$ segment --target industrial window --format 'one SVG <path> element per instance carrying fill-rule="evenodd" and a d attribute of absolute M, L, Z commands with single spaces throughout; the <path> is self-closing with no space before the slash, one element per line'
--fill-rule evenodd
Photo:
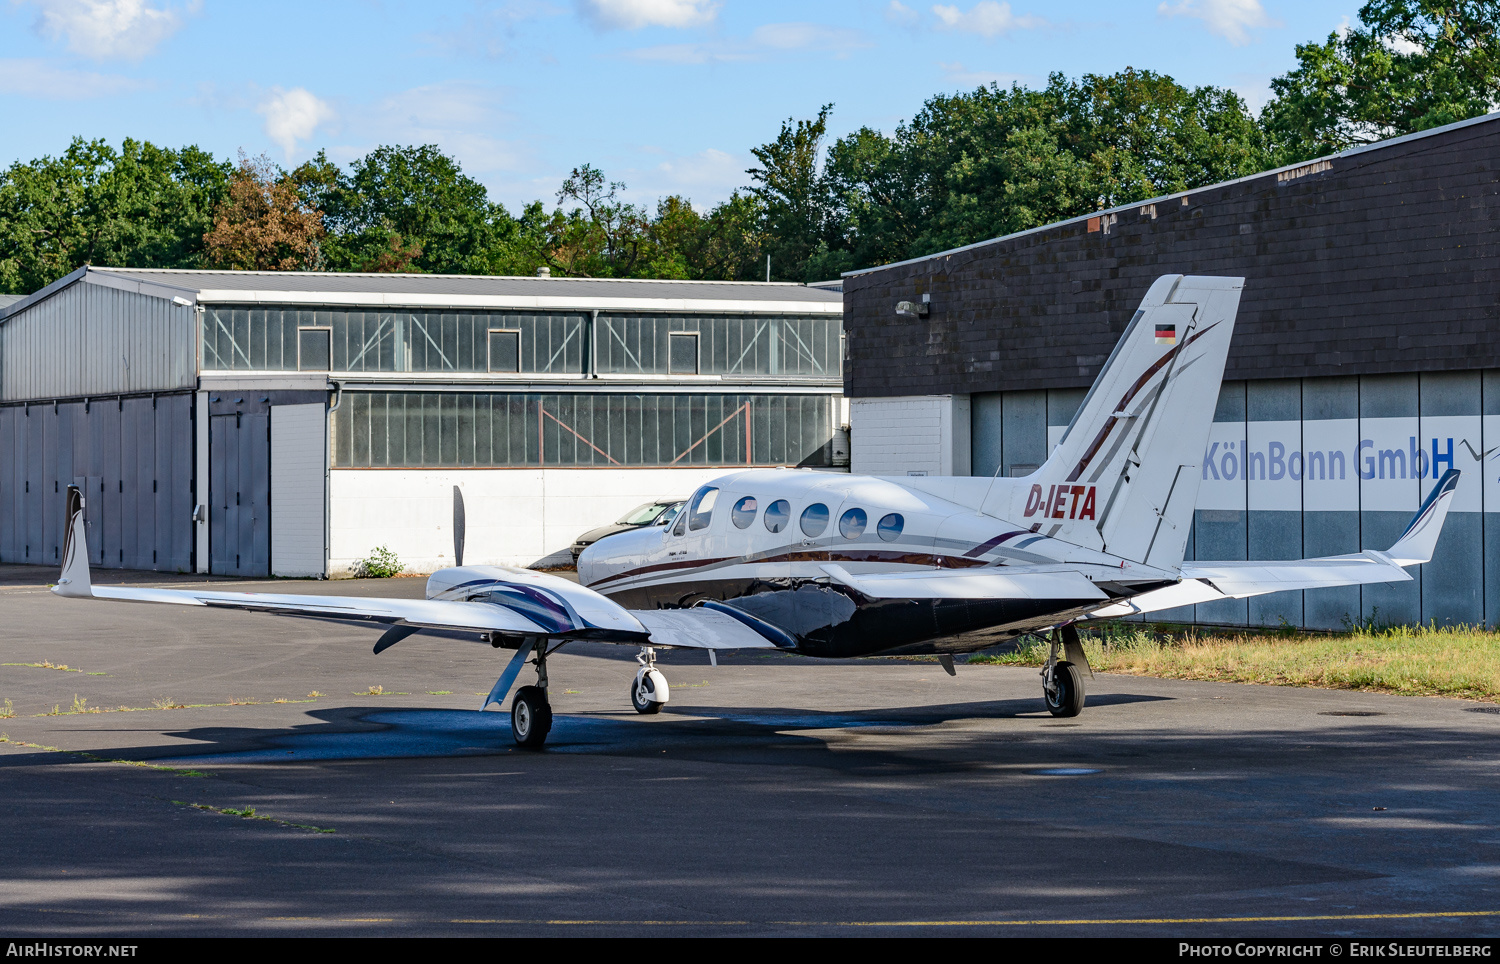
<path fill-rule="evenodd" d="M 789 502 L 783 499 L 775 501 L 767 508 L 763 518 L 763 523 L 769 532 L 778 533 L 784 529 L 789 518 L 790 512 Z"/>
<path fill-rule="evenodd" d="M 329 371 L 331 355 L 331 328 L 298 328 L 298 371 Z"/>
<path fill-rule="evenodd" d="M 741 529 L 748 528 L 753 522 L 757 512 L 758 504 L 756 498 L 748 496 L 741 499 L 734 505 L 731 515 L 731 519 L 735 527 Z"/>
<path fill-rule="evenodd" d="M 711 522 L 713 509 L 716 502 L 718 492 L 718 488 L 704 488 L 691 501 L 688 514 L 690 530 L 699 530 L 707 528 Z"/>
<path fill-rule="evenodd" d="M 800 527 L 803 533 L 809 537 L 815 537 L 821 535 L 827 527 L 829 516 L 829 511 L 827 506 L 821 503 L 814 503 L 806 508 L 800 518 Z"/>
<path fill-rule="evenodd" d="M 341 468 L 472 467 L 626 467 L 827 465 L 831 450 L 833 397 L 826 395 L 803 395 L 445 392 L 348 392 L 332 419 L 334 465 Z"/>
<path fill-rule="evenodd" d="M 841 515 L 839 522 L 839 530 L 843 538 L 851 540 L 857 539 L 865 530 L 867 523 L 867 514 L 861 508 L 851 508 Z"/>
<path fill-rule="evenodd" d="M 631 315 L 600 313 L 595 326 L 594 342 L 597 371 L 602 374 L 667 374 L 676 372 L 724 375 L 835 379 L 841 376 L 840 340 L 843 322 L 839 316 L 752 316 Z M 677 350 L 688 334 L 697 334 L 695 369 L 679 369 Z"/>
<path fill-rule="evenodd" d="M 520 343 L 521 333 L 519 329 L 490 329 L 488 333 L 488 368 L 489 372 L 514 373 L 520 372 Z"/>
<path fill-rule="evenodd" d="M 699 374 L 699 336 L 695 333 L 672 332 L 669 336 L 670 346 L 669 374 Z"/>
<path fill-rule="evenodd" d="M 203 312 L 203 365 L 206 370 L 298 370 L 300 328 L 326 328 L 331 332 L 328 369 L 337 372 L 436 372 L 481 373 L 490 371 L 490 331 L 518 331 L 515 371 L 525 373 L 584 374 L 586 320 L 582 314 L 499 311 L 458 312 L 328 309 L 296 307 L 242 307 L 209 305 Z"/>

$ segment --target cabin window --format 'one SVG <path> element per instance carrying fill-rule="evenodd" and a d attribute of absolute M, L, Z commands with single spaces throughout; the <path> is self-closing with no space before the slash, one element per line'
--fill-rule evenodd
<path fill-rule="evenodd" d="M 732 510 L 731 519 L 735 527 L 741 529 L 748 528 L 754 521 L 758 507 L 757 499 L 747 496 L 736 502 Z"/>
<path fill-rule="evenodd" d="M 904 517 L 898 513 L 892 513 L 884 516 L 877 525 L 877 533 L 882 540 L 889 542 L 894 541 L 901 536 L 904 526 Z"/>
<path fill-rule="evenodd" d="M 859 538 L 865 530 L 868 520 L 866 512 L 859 508 L 851 508 L 841 515 L 839 522 L 839 531 L 844 538 L 851 540 Z"/>
<path fill-rule="evenodd" d="M 775 500 L 766 510 L 763 517 L 763 523 L 767 530 L 773 533 L 779 533 L 786 527 L 790 514 L 790 506 L 787 500 Z"/>
<path fill-rule="evenodd" d="M 718 488 L 704 488 L 695 495 L 690 505 L 688 515 L 688 529 L 693 530 L 701 530 L 709 526 L 718 491 Z"/>
<path fill-rule="evenodd" d="M 827 527 L 829 519 L 829 511 L 826 505 L 819 503 L 814 503 L 806 508 L 800 518 L 800 526 L 803 533 L 809 537 L 816 537 L 822 534 Z"/>

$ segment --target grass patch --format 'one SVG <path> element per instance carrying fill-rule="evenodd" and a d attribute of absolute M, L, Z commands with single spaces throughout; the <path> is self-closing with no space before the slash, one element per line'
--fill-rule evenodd
<path fill-rule="evenodd" d="M 1406 695 L 1430 695 L 1500 702 L 1500 633 L 1469 627 L 1362 627 L 1334 634 L 1313 634 L 1287 630 L 1248 632 L 1162 629 L 1158 627 L 1105 624 L 1079 629 L 1085 651 L 1095 671 L 1155 677 L 1385 692 Z M 1014 653 L 971 657 L 970 662 L 1040 667 L 1048 653 L 1047 641 L 1028 636 Z"/>
<path fill-rule="evenodd" d="M 245 819 L 269 822 L 283 826 L 324 834 L 329 834 L 337 832 L 332 828 L 323 828 L 315 826 L 296 823 L 271 817 L 257 813 L 254 808 L 245 808 L 241 809 L 216 807 L 209 805 L 173 800 L 172 804 L 199 810 Z"/>
<path fill-rule="evenodd" d="M 134 760 L 104 757 L 84 751 L 76 751 L 9 738 L 7 734 L 0 733 L 0 744 L 7 744 L 74 756 L 93 762 L 120 764 L 166 772 L 189 777 L 210 777 L 212 773 L 190 769 L 148 763 Z"/>
<path fill-rule="evenodd" d="M 80 669 L 72 668 L 65 664 L 54 664 L 49 661 L 44 661 L 40 662 L 14 662 L 0 663 L 0 666 L 8 666 L 38 668 L 53 670 L 64 672 L 84 672 Z M 104 674 L 87 674 L 90 675 L 106 675 Z"/>

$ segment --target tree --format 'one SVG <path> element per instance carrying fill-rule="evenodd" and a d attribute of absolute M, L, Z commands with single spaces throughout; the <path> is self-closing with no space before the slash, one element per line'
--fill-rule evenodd
<path fill-rule="evenodd" d="M 16 293 L 33 292 L 85 264 L 191 268 L 204 266 L 204 233 L 211 227 L 214 209 L 227 190 L 230 167 L 192 145 L 175 151 L 127 138 L 117 152 L 104 141 L 75 138 L 61 156 L 14 163 L 0 175 L 0 290 Z"/>
<path fill-rule="evenodd" d="M 816 119 L 798 121 L 791 118 L 784 122 L 777 139 L 751 150 L 762 166 L 746 170 L 755 183 L 746 190 L 761 203 L 767 238 L 766 248 L 772 259 L 771 277 L 782 280 L 807 281 L 808 260 L 829 246 L 830 213 L 826 185 L 821 173 L 821 150 L 827 131 L 827 120 L 833 105 L 822 106 Z"/>
<path fill-rule="evenodd" d="M 1271 82 L 1275 97 L 1262 113 L 1262 122 L 1275 143 L 1279 162 L 1293 163 L 1394 136 L 1423 130 L 1490 112 L 1500 107 L 1500 3 L 1495 0 L 1370 0 L 1358 11 L 1359 26 L 1330 34 L 1325 42 L 1297 45 L 1298 67 Z"/>
<path fill-rule="evenodd" d="M 599 169 L 587 163 L 571 171 L 556 194 L 559 205 L 548 226 L 547 262 L 554 269 L 568 275 L 583 277 L 632 277 L 649 242 L 647 216 L 637 206 L 620 200 L 619 193 L 627 187 L 623 182 L 609 181 Z M 569 203 L 573 205 L 565 211 L 562 206 Z"/>
<path fill-rule="evenodd" d="M 251 160 L 241 152 L 240 162 L 231 179 L 228 194 L 216 210 L 213 228 L 203 236 L 209 263 L 215 267 L 238 270 L 319 270 L 324 262 L 320 243 L 326 233 L 322 212 L 306 203 L 293 176 L 281 171 L 264 155 Z"/>
<path fill-rule="evenodd" d="M 351 165 L 348 175 L 337 171 L 321 153 L 309 167 L 299 168 L 304 197 L 321 201 L 331 230 L 326 246 L 329 265 L 336 270 L 395 270 L 461 274 L 500 274 L 514 271 L 527 257 L 516 245 L 518 226 L 502 206 L 491 202 L 483 185 L 463 174 L 459 163 L 433 145 L 415 146 L 381 146 Z"/>

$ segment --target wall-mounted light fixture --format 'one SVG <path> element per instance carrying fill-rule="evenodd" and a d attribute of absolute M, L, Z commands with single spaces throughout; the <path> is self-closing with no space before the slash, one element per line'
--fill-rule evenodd
<path fill-rule="evenodd" d="M 907 317 L 927 317 L 930 312 L 930 294 L 922 294 L 920 302 L 901 301 L 896 304 L 895 311 L 898 316 Z"/>

